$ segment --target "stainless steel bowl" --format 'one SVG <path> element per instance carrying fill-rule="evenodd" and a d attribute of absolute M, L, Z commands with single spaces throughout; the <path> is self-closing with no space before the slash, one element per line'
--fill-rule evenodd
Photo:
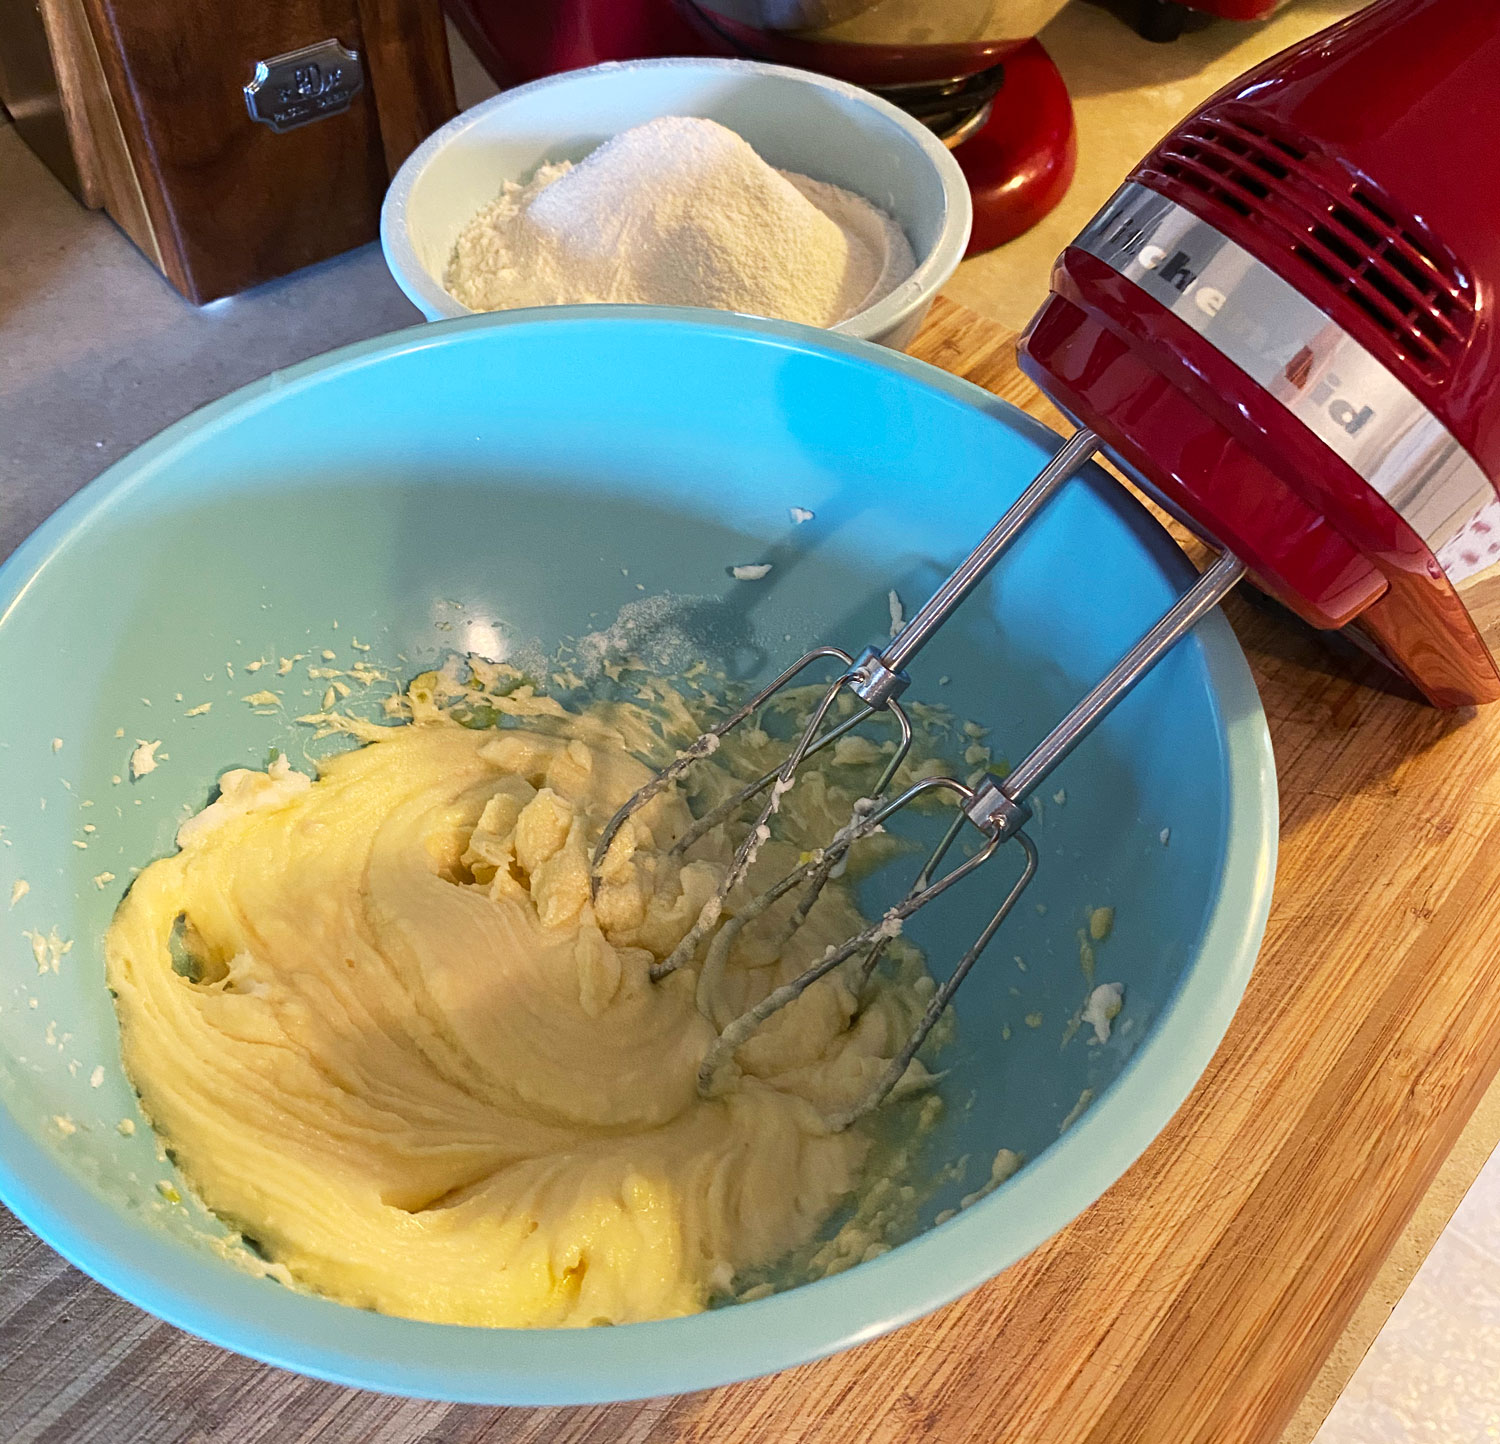
<path fill-rule="evenodd" d="M 912 49 L 950 46 L 982 49 L 1030 39 L 1062 9 L 1067 0 L 692 0 L 693 7 L 710 20 L 716 18 L 772 38 L 781 34 L 805 42 Z"/>

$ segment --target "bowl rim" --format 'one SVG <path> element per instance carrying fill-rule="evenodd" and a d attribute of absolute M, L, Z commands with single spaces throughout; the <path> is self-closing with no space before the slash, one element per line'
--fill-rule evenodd
<path fill-rule="evenodd" d="M 936 171 L 943 191 L 944 208 L 938 240 L 909 277 L 879 302 L 824 330 L 867 339 L 894 330 L 934 296 L 962 261 L 972 230 L 972 202 L 967 181 L 952 154 L 931 130 L 891 103 L 859 86 L 798 68 L 748 60 L 714 57 L 666 57 L 616 62 L 556 73 L 503 91 L 461 113 L 432 134 L 405 160 L 391 181 L 381 206 L 380 242 L 387 269 L 402 292 L 430 320 L 460 318 L 476 314 L 451 295 L 424 267 L 410 238 L 408 217 L 413 189 L 425 169 L 450 143 L 517 100 L 555 86 L 586 85 L 597 75 L 693 69 L 777 77 L 798 82 L 858 102 L 895 125 L 924 152 Z"/>
<path fill-rule="evenodd" d="M 602 1403 L 715 1387 L 806 1363 L 878 1337 L 971 1291 L 1038 1247 L 1102 1195 L 1151 1144 L 1195 1086 L 1227 1030 L 1255 963 L 1270 903 L 1279 821 L 1275 766 L 1264 712 L 1246 659 L 1223 615 L 1215 611 L 1189 640 L 1204 656 L 1211 703 L 1223 729 L 1227 799 L 1224 866 L 1196 957 L 1123 1071 L 1060 1139 L 986 1198 L 900 1247 L 851 1270 L 756 1301 L 693 1316 L 603 1329 L 535 1330 L 476 1328 L 379 1315 L 288 1289 L 273 1288 L 233 1266 L 185 1269 L 182 1246 L 111 1205 L 82 1185 L 4 1106 L 0 1106 L 0 1202 L 71 1263 L 137 1306 L 210 1342 L 302 1374 L 378 1392 L 456 1402 L 528 1405 Z M 674 308 L 585 306 L 493 313 L 411 328 L 345 347 L 278 371 L 188 415 L 112 465 L 50 516 L 0 568 L 0 627 L 49 561 L 177 451 L 285 392 L 401 354 L 454 344 L 474 332 L 543 325 L 661 326 L 715 329 L 787 349 L 828 353 L 890 371 L 977 409 L 1053 450 L 1062 442 L 1055 432 L 987 391 L 897 351 L 791 323 Z M 1186 582 L 1194 569 L 1168 536 L 1124 490 L 1113 486 L 1103 495 L 1136 530 L 1153 561 Z M 997 1249 L 992 1235 L 1003 1215 L 1005 1243 Z"/>

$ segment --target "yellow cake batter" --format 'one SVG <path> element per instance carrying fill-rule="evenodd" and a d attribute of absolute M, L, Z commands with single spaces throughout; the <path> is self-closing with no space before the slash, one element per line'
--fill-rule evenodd
<path fill-rule="evenodd" d="M 482 1325 L 561 1326 L 649 1319 L 699 1310 L 740 1276 L 807 1244 L 859 1181 L 869 1141 L 858 1129 L 831 1133 L 822 1119 L 861 1096 L 905 1035 L 924 988 L 886 988 L 860 1012 L 842 981 L 820 983 L 739 1051 L 739 1074 L 715 1100 L 698 1097 L 695 1073 L 717 1026 L 864 925 L 844 884 L 831 884 L 804 927 L 777 957 L 779 909 L 745 930 L 713 991 L 689 968 L 653 984 L 646 970 L 682 937 L 728 862 L 731 839 L 710 834 L 680 863 L 664 851 L 691 819 L 685 802 L 664 795 L 625 828 L 607 860 L 597 904 L 589 902 L 588 850 L 604 821 L 649 774 L 633 757 L 635 708 L 597 708 L 576 716 L 522 688 L 485 700 L 510 717 L 504 730 L 465 728 L 432 703 L 429 678 L 410 724 L 370 730 L 376 740 L 324 763 L 315 782 L 279 761 L 268 770 L 227 773 L 218 800 L 180 829 L 180 852 L 146 867 L 121 905 L 107 939 L 108 974 L 121 1018 L 125 1064 L 148 1114 L 208 1207 L 245 1232 L 298 1283 L 353 1304 L 417 1318 Z M 816 771 L 786 798 L 787 839 L 768 842 L 738 904 L 796 862 L 800 845 L 829 836 L 853 798 Z"/>

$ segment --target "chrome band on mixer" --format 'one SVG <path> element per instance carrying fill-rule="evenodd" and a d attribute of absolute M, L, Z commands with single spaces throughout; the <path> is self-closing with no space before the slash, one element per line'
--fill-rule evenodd
<path fill-rule="evenodd" d="M 1383 364 L 1287 281 L 1213 226 L 1147 186 L 1128 181 L 1072 243 L 1140 288 L 1256 381 L 1388 501 L 1431 549 L 1484 631 L 1500 634 L 1500 619 L 1490 628 L 1473 593 L 1500 579 L 1500 502 L 1485 472 L 1430 410 Z M 1500 650 L 1500 635 L 1490 635 L 1491 650 Z"/>

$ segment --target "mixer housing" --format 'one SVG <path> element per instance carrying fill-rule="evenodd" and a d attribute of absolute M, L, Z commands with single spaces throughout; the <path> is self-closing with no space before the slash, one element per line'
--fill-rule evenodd
<path fill-rule="evenodd" d="M 1454 706 L 1500 698 L 1500 336 L 1492 317 L 1500 275 L 1500 118 L 1492 83 L 1500 68 L 1500 8 L 1461 0 L 1384 0 L 1240 77 L 1162 140 L 1056 263 L 1050 296 L 1024 335 L 1020 364 L 1067 413 L 1100 436 L 1112 461 L 1209 542 L 1243 558 L 1261 587 L 1318 628 L 1351 628 L 1437 705 Z"/>

